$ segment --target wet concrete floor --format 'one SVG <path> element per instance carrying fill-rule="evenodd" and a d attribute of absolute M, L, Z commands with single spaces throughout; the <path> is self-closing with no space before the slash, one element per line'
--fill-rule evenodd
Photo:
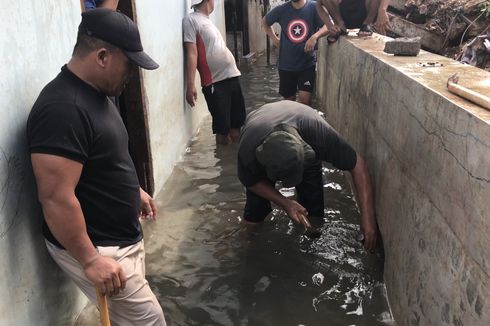
<path fill-rule="evenodd" d="M 144 224 L 146 252 L 147 277 L 163 308 L 169 325 L 246 325 L 255 326 L 392 325 L 382 277 L 382 254 L 378 251 L 374 254 L 367 254 L 357 240 L 359 211 L 344 175 L 335 169 L 324 168 L 325 217 L 320 238 L 313 240 L 303 235 L 304 229 L 292 224 L 284 212 L 276 209 L 261 226 L 254 228 L 242 228 L 241 217 L 245 199 L 244 189 L 236 175 L 236 145 L 216 148 L 208 117 L 192 141 L 157 199 L 160 212 L 158 221 Z M 242 84 L 248 110 L 252 110 L 263 104 L 280 99 L 277 93 L 278 77 L 275 67 L 266 65 L 264 57 L 260 57 L 256 63 L 240 67 L 243 73 Z M 280 189 L 286 196 L 294 195 L 293 189 Z"/>

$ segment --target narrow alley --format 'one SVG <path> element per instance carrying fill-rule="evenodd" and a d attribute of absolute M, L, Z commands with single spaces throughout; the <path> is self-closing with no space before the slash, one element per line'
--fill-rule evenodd
<path fill-rule="evenodd" d="M 373 255 L 367 254 L 355 239 L 359 231 L 358 220 L 359 212 L 343 173 L 324 167 L 326 206 L 321 238 L 313 240 L 303 235 L 304 229 L 291 223 L 284 212 L 277 210 L 258 228 L 244 228 L 240 222 L 245 200 L 244 189 L 236 175 L 236 146 L 216 147 L 208 118 L 190 144 L 182 160 L 177 166 L 157 199 L 160 215 L 157 223 L 146 223 L 145 228 L 147 259 L 147 277 L 158 298 L 171 325 L 312 325 L 387 325 L 391 320 L 382 279 L 382 256 L 380 251 Z M 278 100 L 277 90 L 278 78 L 275 67 L 266 65 L 264 55 L 253 64 L 241 68 L 243 75 L 242 82 L 248 110 L 252 110 L 267 102 Z M 290 189 L 281 189 L 284 194 L 293 195 Z"/>
<path fill-rule="evenodd" d="M 342 1 L 345 18 L 359 15 L 359 21 L 343 30 L 342 20 L 332 21 L 337 5 L 329 0 L 95 0 L 39 1 L 3 1 L 0 55 L 4 63 L 0 69 L 0 218 L 1 282 L 0 326 L 106 326 L 110 316 L 112 326 L 163 324 L 162 306 L 168 326 L 426 326 L 490 326 L 490 4 L 490 0 L 373 0 L 366 9 L 360 1 Z M 317 238 L 308 237 L 311 228 L 293 224 L 284 211 L 253 200 L 253 192 L 278 204 L 299 220 L 303 209 L 296 206 L 294 190 L 276 183 L 282 197 L 269 185 L 249 177 L 253 175 L 294 185 L 300 175 L 291 168 L 314 158 L 333 163 L 348 174 L 327 165 L 314 164 L 314 188 L 300 187 L 301 200 L 309 201 L 307 209 Z M 230 123 L 230 138 L 237 138 L 246 112 L 254 114 L 242 130 L 243 145 L 217 146 L 208 105 L 214 113 L 222 109 L 218 82 L 231 97 L 237 116 Z M 278 102 L 279 66 L 283 93 L 287 99 L 301 89 L 301 98 L 319 112 L 288 102 Z M 327 146 L 330 141 L 322 116 L 354 150 L 346 154 L 347 146 Z M 360 211 L 353 194 L 351 179 L 359 190 L 363 211 L 363 235 L 360 231 Z M 240 178 L 250 189 L 246 215 L 246 189 L 238 179 L 237 154 L 240 147 Z M 298 154 L 288 158 L 283 139 L 290 139 Z M 268 213 L 264 223 L 252 226 L 243 223 L 244 216 L 261 219 Z M 305 132 L 297 139 L 288 119 Z M 262 171 L 270 160 L 280 171 Z M 159 207 L 157 221 L 152 221 L 155 204 Z M 238 91 L 238 71 L 244 102 Z M 375 229 L 379 239 L 373 252 Z"/>

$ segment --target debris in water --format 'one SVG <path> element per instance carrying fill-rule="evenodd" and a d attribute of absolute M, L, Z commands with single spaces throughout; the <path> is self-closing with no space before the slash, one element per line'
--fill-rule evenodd
<path fill-rule="evenodd" d="M 317 273 L 312 276 L 312 281 L 315 285 L 319 286 L 323 283 L 324 279 L 324 275 L 321 273 Z"/>

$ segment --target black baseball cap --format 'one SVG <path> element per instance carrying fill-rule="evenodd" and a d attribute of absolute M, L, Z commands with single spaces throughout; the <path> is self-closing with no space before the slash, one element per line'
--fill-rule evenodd
<path fill-rule="evenodd" d="M 129 59 L 142 68 L 150 70 L 157 69 L 159 66 L 151 57 L 144 52 L 137 25 L 128 17 L 120 12 L 105 8 L 100 8 L 89 10 L 82 13 L 82 20 L 78 29 L 90 36 L 97 38 L 118 47 L 126 54 Z"/>

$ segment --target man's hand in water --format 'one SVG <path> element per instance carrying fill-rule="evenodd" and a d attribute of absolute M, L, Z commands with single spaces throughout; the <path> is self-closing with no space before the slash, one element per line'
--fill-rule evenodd
<path fill-rule="evenodd" d="M 285 203 L 283 204 L 283 208 L 291 219 L 297 223 L 302 225 L 299 215 L 300 214 L 307 216 L 308 214 L 307 210 L 304 207 L 294 200 L 286 199 Z"/>
<path fill-rule="evenodd" d="M 376 222 L 374 217 L 369 217 L 365 216 L 367 217 L 361 217 L 361 231 L 364 237 L 363 244 L 365 249 L 369 251 L 373 251 L 374 250 L 376 246 L 377 232 L 377 227 Z"/>

